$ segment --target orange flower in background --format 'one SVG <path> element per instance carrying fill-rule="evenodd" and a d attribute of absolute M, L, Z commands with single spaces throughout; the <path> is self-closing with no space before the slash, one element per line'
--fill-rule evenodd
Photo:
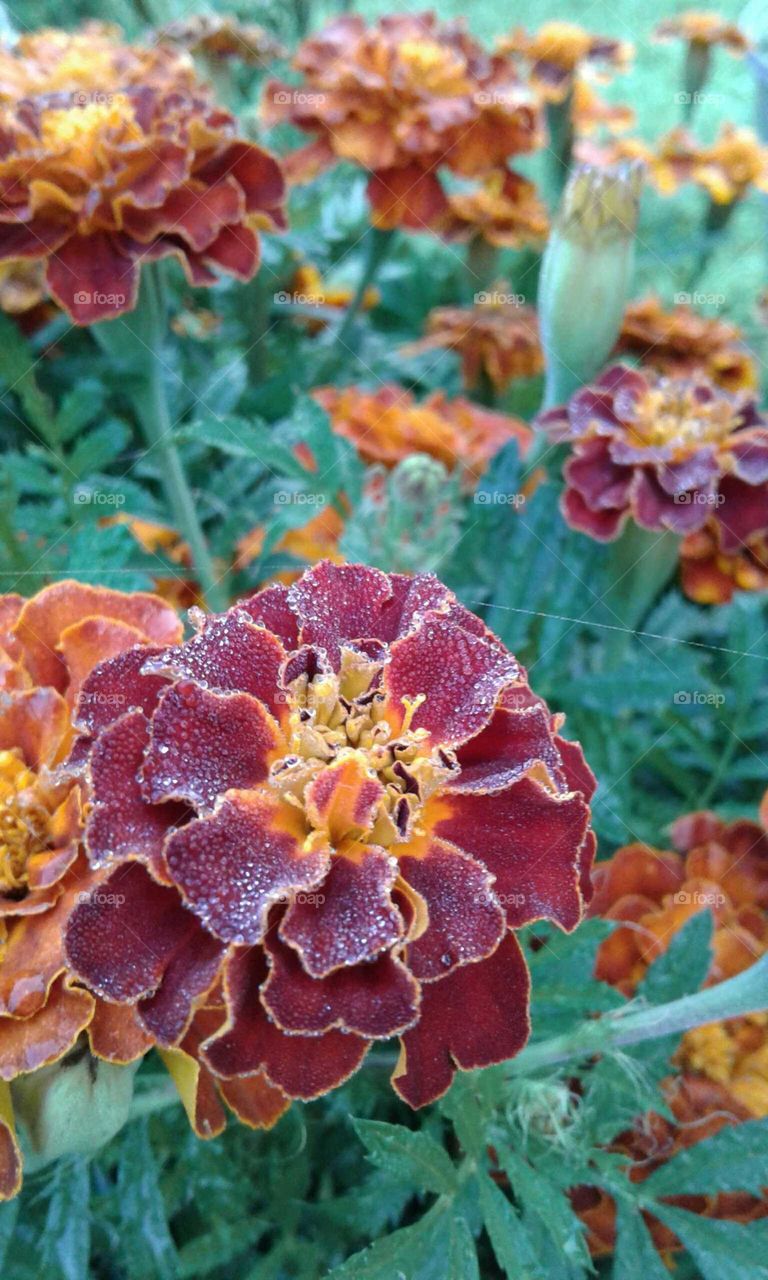
<path fill-rule="evenodd" d="M 595 36 L 575 24 L 559 21 L 547 22 L 532 35 L 519 28 L 501 40 L 498 46 L 502 52 L 522 55 L 530 65 L 530 79 L 536 90 L 545 101 L 558 103 L 563 102 L 573 88 L 576 74 L 586 64 L 591 63 L 614 70 L 625 70 L 633 54 L 632 45 L 607 37 Z"/>
<path fill-rule="evenodd" d="M 749 42 L 738 26 L 723 19 L 719 14 L 712 12 L 688 11 L 666 19 L 656 26 L 654 35 L 660 40 L 681 39 L 691 45 L 707 48 L 718 45 L 726 48 L 735 55 L 742 55 L 749 47 Z"/>
<path fill-rule="evenodd" d="M 72 750 L 76 736 L 71 710 L 84 680 L 98 663 L 139 644 L 147 649 L 180 638 L 183 629 L 174 612 L 161 599 L 145 594 L 127 595 L 70 581 L 45 588 L 26 603 L 18 596 L 1 597 L 0 692 L 0 1199 L 15 1194 L 21 1180 L 21 1163 L 13 1133 L 10 1081 L 62 1059 L 85 1029 L 94 1056 L 123 1064 L 143 1055 L 151 1041 L 129 1010 L 106 1006 L 73 982 L 64 958 L 63 929 L 71 908 L 97 889 L 97 879 L 79 850 L 86 796 L 81 776 L 58 768 Z M 115 689 L 110 696 L 117 707 L 123 695 Z"/>
<path fill-rule="evenodd" d="M 670 375 L 686 375 L 696 372 L 704 373 L 714 384 L 730 392 L 755 389 L 759 383 L 754 359 L 742 343 L 742 332 L 737 326 L 720 319 L 701 315 L 686 304 L 679 304 L 666 311 L 657 295 L 650 295 L 627 305 L 616 349 L 618 353 L 635 354 L 643 365 Z"/>
<path fill-rule="evenodd" d="M 479 176 L 504 165 L 512 155 L 533 150 L 541 140 L 538 112 L 531 94 L 518 79 L 509 58 L 489 54 L 458 24 L 440 23 L 433 13 L 389 15 L 368 27 L 358 15 L 344 14 L 301 45 L 293 63 L 303 78 L 299 87 L 272 81 L 265 91 L 264 112 L 267 123 L 290 122 L 317 139 L 286 160 L 286 170 L 294 180 L 304 181 L 340 160 L 349 160 L 371 172 L 368 190 L 374 224 L 385 229 L 401 225 L 415 230 L 438 227 L 447 212 L 446 197 L 436 170 L 442 166 L 463 177 Z"/>
<path fill-rule="evenodd" d="M 660 194 L 665 196 L 673 194 L 685 183 L 692 182 L 704 188 L 715 205 L 728 206 L 745 197 L 752 187 L 761 192 L 768 192 L 768 147 L 761 144 L 753 129 L 725 124 L 714 142 L 709 146 L 702 145 L 683 127 L 673 129 L 651 145 L 639 139 L 618 139 L 606 146 L 594 147 L 588 142 L 581 142 L 578 152 L 580 158 L 593 159 L 603 164 L 632 159 L 641 160 L 645 164 L 648 178 Z"/>
<path fill-rule="evenodd" d="M 571 114 L 574 134 L 578 137 L 588 137 L 601 130 L 605 130 L 609 134 L 623 133 L 634 125 L 636 117 L 635 111 L 629 105 L 609 102 L 598 95 L 589 83 L 582 79 L 577 79 L 573 87 Z"/>
<path fill-rule="evenodd" d="M 93 21 L 85 24 L 76 32 L 47 28 L 22 36 L 11 46 L 0 47 L 0 103 L 15 104 L 19 99 L 51 94 L 71 94 L 82 104 L 107 100 L 114 91 L 147 85 L 194 89 L 196 77 L 191 58 L 163 44 L 142 45 L 125 43 L 120 29 L 117 25 Z"/>
<path fill-rule="evenodd" d="M 468 239 L 478 236 L 499 247 L 522 248 L 529 245 L 541 245 L 549 232 L 549 219 L 546 207 L 539 197 L 535 185 L 514 172 L 499 169 L 489 174 L 480 185 L 472 190 L 448 194 L 448 212 L 441 234 L 450 239 Z"/>
<path fill-rule="evenodd" d="M 737 591 L 768 591 L 768 509 L 757 520 L 758 527 L 751 533 L 746 532 L 741 535 L 741 545 L 735 550 L 723 550 L 721 528 L 716 520 L 712 520 L 701 530 L 686 537 L 680 546 L 681 574 L 681 586 L 686 596 L 700 604 L 720 604 L 729 603 Z"/>
<path fill-rule="evenodd" d="M 286 553 L 307 565 L 312 565 L 323 559 L 342 564 L 344 559 L 339 550 L 339 542 L 344 529 L 344 518 L 333 506 L 326 505 L 305 524 L 285 533 L 274 546 L 274 553 Z M 244 569 L 261 554 L 265 543 L 266 533 L 264 526 L 255 526 L 238 543 L 234 567 L 236 571 Z M 300 576 L 301 569 L 284 571 L 274 575 L 274 579 L 288 585 Z"/>
<path fill-rule="evenodd" d="M 543 372 L 544 361 L 535 309 L 525 306 L 516 296 L 497 291 L 477 295 L 478 300 L 473 307 L 443 307 L 432 310 L 427 318 L 426 337 L 401 349 L 403 355 L 412 355 L 439 348 L 456 351 L 461 359 L 464 384 L 468 389 L 476 388 L 486 377 L 496 390 L 503 391 L 513 380 L 536 376 Z"/>
<path fill-rule="evenodd" d="M 178 531 L 168 525 L 123 513 L 105 518 L 101 523 L 106 527 L 113 525 L 125 525 L 141 548 L 151 555 L 161 554 L 180 568 L 177 576 L 164 575 L 153 578 L 153 591 L 176 609 L 181 610 L 201 603 L 200 586 L 189 577 L 191 558 L 189 547 L 182 539 Z"/>
<path fill-rule="evenodd" d="M 399 385 L 387 385 L 372 393 L 356 387 L 328 387 L 315 389 L 313 396 L 330 415 L 332 431 L 351 441 L 364 461 L 392 467 L 415 452 L 427 454 L 444 464 L 447 469 L 459 468 L 470 485 L 481 476 L 493 456 L 511 439 L 516 439 L 523 453 L 529 448 L 532 436 L 529 428 L 521 420 L 485 409 L 461 398 L 447 400 L 443 392 L 436 392 L 420 403 Z"/>
<path fill-rule="evenodd" d="M 294 303 L 303 308 L 330 308 L 337 311 L 346 310 L 350 304 L 355 292 L 354 286 L 332 283 L 325 279 L 319 269 L 313 263 L 304 263 L 297 268 L 291 280 L 289 297 L 278 293 L 278 297 Z M 321 332 L 327 325 L 329 321 L 320 314 L 317 318 L 300 314 L 296 318 L 300 322 L 305 324 L 310 333 Z M 380 300 L 379 290 L 374 286 L 367 286 L 361 305 L 362 311 L 368 311 L 377 306 Z"/>
<path fill-rule="evenodd" d="M 44 262 L 46 289 L 78 325 L 118 316 L 136 305 L 140 263 L 170 256 L 179 257 L 191 282 L 200 286 L 215 282 L 215 268 L 248 281 L 259 267 L 259 229 L 282 227 L 283 181 L 278 163 L 261 148 L 238 137 L 234 117 L 213 105 L 203 92 L 146 86 L 107 94 L 59 93 L 25 99 L 3 111 L 0 133 L 0 263 L 18 259 Z"/>
<path fill-rule="evenodd" d="M 159 42 L 182 47 L 192 54 L 202 54 L 214 61 L 236 59 L 252 65 L 265 66 L 270 62 L 285 56 L 286 50 L 266 29 L 256 24 L 240 22 L 233 14 L 199 13 L 187 18 L 174 21 L 160 28 L 156 34 Z"/>

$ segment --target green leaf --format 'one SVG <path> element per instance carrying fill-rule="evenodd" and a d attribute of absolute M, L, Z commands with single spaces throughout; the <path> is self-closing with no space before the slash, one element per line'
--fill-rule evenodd
<path fill-rule="evenodd" d="M 18 1216 L 20 1202 L 18 1198 L 0 1206 L 0 1269 L 2 1269 L 11 1241 Z"/>
<path fill-rule="evenodd" d="M 679 1237 L 698 1267 L 703 1280 L 768 1280 L 768 1222 L 764 1220 L 746 1224 L 708 1218 L 660 1203 L 653 1206 L 653 1213 Z"/>
<path fill-rule="evenodd" d="M 417 1224 L 400 1230 L 377 1241 L 367 1249 L 353 1255 L 340 1267 L 330 1273 L 328 1280 L 465 1280 L 461 1274 L 446 1270 L 446 1233 L 452 1229 L 445 1206 L 435 1205 Z"/>
<path fill-rule="evenodd" d="M 441 1194 L 453 1194 L 457 1187 L 456 1171 L 444 1149 L 424 1131 L 413 1131 L 401 1126 L 373 1120 L 352 1119 L 353 1126 L 374 1164 L 391 1174 L 409 1179 L 417 1189 Z"/>
<path fill-rule="evenodd" d="M 448 1250 L 448 1276 L 453 1280 L 480 1280 L 477 1256 L 475 1244 L 470 1231 L 464 1219 L 457 1214 L 452 1218 Z"/>
<path fill-rule="evenodd" d="M 89 1274 L 90 1236 L 90 1177 L 88 1160 L 82 1157 L 71 1160 L 62 1160 L 55 1166 L 51 1183 L 51 1192 L 45 1224 L 39 1246 L 39 1280 L 50 1280 L 54 1276 L 59 1280 L 81 1280 Z"/>
<path fill-rule="evenodd" d="M 538 1216 L 560 1251 L 568 1261 L 586 1263 L 589 1257 L 584 1240 L 583 1225 L 571 1207 L 566 1195 L 553 1187 L 551 1180 L 536 1170 L 522 1157 L 506 1146 L 500 1154 L 501 1163 L 508 1176 L 515 1197 Z"/>
<path fill-rule="evenodd" d="M 710 965 L 713 918 L 710 910 L 704 910 L 687 920 L 684 926 L 672 937 L 668 947 L 649 968 L 643 980 L 638 986 L 637 995 L 651 1004 L 660 1004 L 671 1001 L 698 990 L 704 981 Z"/>
<path fill-rule="evenodd" d="M 713 1136 L 682 1151 L 655 1171 L 643 1184 L 643 1190 L 657 1196 L 710 1194 L 716 1192 L 743 1191 L 759 1196 L 768 1182 L 768 1119 L 756 1119 L 736 1125 L 729 1125 Z"/>
<path fill-rule="evenodd" d="M 617 1200 L 617 1238 L 614 1257 L 613 1280 L 669 1280 L 669 1273 L 662 1262 L 638 1209 L 624 1200 Z"/>
<path fill-rule="evenodd" d="M 498 1262 L 509 1280 L 538 1280 L 543 1274 L 533 1255 L 526 1231 L 508 1199 L 491 1178 L 484 1175 L 477 1178 L 480 1205 L 486 1230 Z"/>
<path fill-rule="evenodd" d="M 131 1245 L 124 1258 L 131 1280 L 177 1280 L 178 1257 L 167 1223 L 154 1155 L 149 1141 L 147 1121 L 134 1122 L 126 1130 L 121 1143 L 121 1155 L 118 1168 L 118 1195 L 122 1228 Z"/>

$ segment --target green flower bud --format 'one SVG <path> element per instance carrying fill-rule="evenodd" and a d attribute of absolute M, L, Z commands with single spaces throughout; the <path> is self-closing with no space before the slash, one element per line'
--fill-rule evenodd
<path fill-rule="evenodd" d="M 605 363 L 617 339 L 630 286 L 643 168 L 636 161 L 605 169 L 582 164 L 570 175 L 543 259 L 538 301 L 542 342 L 546 360 L 545 409 L 568 399 L 574 390 L 591 379 Z"/>

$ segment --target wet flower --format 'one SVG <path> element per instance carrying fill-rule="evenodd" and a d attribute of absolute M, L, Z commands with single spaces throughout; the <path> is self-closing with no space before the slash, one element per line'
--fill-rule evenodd
<path fill-rule="evenodd" d="M 737 591 L 768 591 L 768 501 L 764 511 L 756 516 L 756 528 L 753 532 L 741 531 L 737 548 L 726 551 L 723 546 L 722 527 L 714 517 L 700 530 L 686 536 L 680 547 L 681 586 L 686 596 L 700 604 L 720 604 L 729 603 Z"/>
<path fill-rule="evenodd" d="M 389 384 L 372 393 L 356 387 L 316 389 L 312 394 L 330 415 L 332 431 L 352 442 L 363 460 L 392 467 L 414 453 L 427 454 L 441 462 L 450 470 L 459 467 L 468 483 L 478 480 L 493 455 L 512 439 L 516 439 L 522 453 L 529 447 L 531 431 L 521 420 L 477 406 L 462 398 L 447 400 L 443 392 L 435 392 L 420 403 L 400 386 Z"/>
<path fill-rule="evenodd" d="M 400 1035 L 403 1049 L 392 1081 L 403 1098 L 418 1107 L 444 1094 L 456 1071 L 502 1061 L 516 1053 L 527 1038 L 527 969 L 513 931 L 529 920 L 548 918 L 570 930 L 582 916 L 594 846 L 587 801 L 594 784 L 578 746 L 559 738 L 560 722 L 528 688 L 524 672 L 496 638 L 433 577 L 390 576 L 363 566 L 321 563 L 288 588 L 273 585 L 221 615 L 196 615 L 197 636 L 151 656 L 137 649 L 101 666 L 86 683 L 77 723 L 93 740 L 89 766 L 94 798 L 85 833 L 88 856 L 100 873 L 100 897 L 78 906 L 70 918 L 66 948 L 74 972 L 106 999 L 131 1006 L 156 1040 L 172 1049 L 197 1034 L 200 1059 L 220 1081 L 260 1081 L 267 1124 L 294 1098 L 313 1099 L 341 1083 L 358 1068 L 372 1042 Z M 199 1018 L 221 978 L 227 1017 L 206 1036 Z M 115 687 L 124 690 L 132 708 L 121 713 L 102 700 Z M 456 1008 L 472 1008 L 472 1018 L 456 1019 Z"/>
<path fill-rule="evenodd" d="M 533 98 L 518 79 L 509 58 L 489 54 L 457 24 L 441 24 L 433 13 L 389 15 L 368 27 L 358 15 L 345 14 L 302 44 L 293 63 L 303 77 L 299 87 L 273 81 L 266 88 L 264 113 L 269 124 L 287 121 L 317 138 L 286 161 L 286 170 L 294 180 L 303 181 L 340 160 L 349 160 L 371 172 L 368 190 L 374 224 L 381 228 L 432 228 L 444 218 L 448 204 L 437 171 L 442 166 L 458 175 L 472 178 L 503 166 L 512 155 L 533 150 L 540 141 L 538 112 Z"/>
<path fill-rule="evenodd" d="M 75 902 L 95 891 L 97 879 L 80 850 L 86 796 L 79 777 L 58 767 L 71 752 L 76 734 L 70 714 L 84 680 L 98 663 L 136 645 L 169 644 L 181 637 L 181 626 L 174 612 L 154 595 L 128 594 L 66 582 L 45 588 L 26 603 L 18 596 L 1 597 L 0 698 L 0 1114 L 0 1199 L 16 1193 L 22 1171 L 13 1136 L 9 1083 L 62 1059 L 86 1030 L 92 1054 L 113 1062 L 129 1062 L 144 1053 L 150 1040 L 129 1009 L 106 1006 L 73 982 L 65 964 L 63 937 L 65 921 Z M 119 691 L 112 691 L 115 708 L 123 705 Z"/>
<path fill-rule="evenodd" d="M 489 174 L 478 187 L 467 191 L 459 191 L 449 194 L 447 218 L 440 234 L 450 239 L 469 239 L 476 234 L 497 247 L 521 248 L 530 245 L 540 245 L 546 238 L 549 228 L 549 220 L 546 207 L 538 195 L 535 185 L 514 172 L 499 169 Z"/>
<path fill-rule="evenodd" d="M 259 230 L 282 225 L 283 182 L 277 162 L 257 145 L 238 139 L 235 120 L 200 92 L 148 87 L 126 89 L 91 101 L 89 94 L 55 93 L 24 99 L 3 111 L 0 156 L 0 262 L 21 259 L 44 262 L 46 288 L 76 323 L 85 324 L 119 315 L 135 306 L 141 263 L 172 255 L 180 258 L 190 281 L 198 286 L 215 282 L 215 268 L 247 281 L 259 265 Z"/>
<path fill-rule="evenodd" d="M 156 36 L 160 43 L 180 46 L 193 54 L 202 54 L 214 61 L 236 59 L 249 64 L 263 66 L 285 55 L 285 49 L 269 32 L 257 24 L 240 22 L 233 14 L 199 13 L 187 18 L 174 21 L 159 29 Z"/>
<path fill-rule="evenodd" d="M 624 314 L 616 351 L 636 355 L 644 366 L 668 375 L 686 375 L 702 373 L 717 386 L 732 392 L 756 388 L 758 381 L 754 359 L 743 345 L 741 329 L 721 319 L 700 315 L 687 304 L 679 304 L 666 311 L 656 295 L 649 296 L 629 304 Z"/>
<path fill-rule="evenodd" d="M 605 36 L 594 36 L 576 24 L 562 21 L 547 22 L 532 35 L 518 28 L 498 43 L 502 52 L 522 55 L 529 62 L 531 82 L 544 100 L 557 103 L 564 101 L 573 87 L 576 74 L 585 64 L 594 63 L 604 68 L 623 71 L 630 61 L 633 51 L 629 44 Z"/>
<path fill-rule="evenodd" d="M 659 40 L 681 39 L 690 44 L 708 48 L 719 45 L 738 55 L 745 53 L 749 46 L 748 41 L 738 26 L 723 19 L 719 14 L 711 12 L 687 11 L 673 17 L 665 19 L 656 27 L 655 34 Z"/>
<path fill-rule="evenodd" d="M 573 449 L 565 466 L 566 487 L 562 501 L 563 514 L 570 525 L 603 542 L 616 538 L 629 518 L 645 529 L 689 533 L 700 529 L 715 514 L 726 544 L 735 549 L 747 531 L 756 506 L 763 511 L 768 495 L 768 429 L 748 392 L 729 393 L 717 388 L 700 374 L 685 378 L 666 377 L 617 365 L 606 371 L 595 383 L 576 392 L 567 405 L 542 414 L 537 421 L 553 441 L 570 444 Z"/>
<path fill-rule="evenodd" d="M 461 358 L 464 385 L 471 390 L 487 378 L 498 391 L 504 390 L 515 379 L 537 376 L 544 370 L 544 358 L 540 343 L 538 322 L 535 309 L 523 305 L 516 296 L 497 290 L 480 296 L 473 307 L 443 307 L 432 310 L 427 318 L 426 337 L 402 349 L 402 354 L 411 355 L 439 348 L 455 350 Z"/>

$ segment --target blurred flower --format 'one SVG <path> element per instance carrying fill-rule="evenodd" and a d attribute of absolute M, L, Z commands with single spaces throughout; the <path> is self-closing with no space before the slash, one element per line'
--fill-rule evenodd
<path fill-rule="evenodd" d="M 655 36 L 662 41 L 679 38 L 690 44 L 708 47 L 718 45 L 728 48 L 730 52 L 739 55 L 744 53 L 749 48 L 749 43 L 739 27 L 726 21 L 719 14 L 711 12 L 688 11 L 663 20 L 655 29 Z"/>
<path fill-rule="evenodd" d="M 681 586 L 686 596 L 700 604 L 718 604 L 729 603 L 737 591 L 768 591 L 768 502 L 758 517 L 755 531 L 741 533 L 738 548 L 728 551 L 723 550 L 721 526 L 716 519 L 712 519 L 700 530 L 685 537 L 680 548 L 681 572 Z"/>
<path fill-rule="evenodd" d="M 576 74 L 586 63 L 594 63 L 617 70 L 624 70 L 630 61 L 633 51 L 631 45 L 608 37 L 594 36 L 576 24 L 560 21 L 546 23 L 532 35 L 519 28 L 499 42 L 499 49 L 503 52 L 523 55 L 531 65 L 531 82 L 544 100 L 558 103 L 564 101 L 573 87 Z"/>
<path fill-rule="evenodd" d="M 768 191 L 768 147 L 762 145 L 752 129 L 725 123 L 714 143 L 709 146 L 701 145 L 684 127 L 673 129 L 650 145 L 638 139 L 617 139 L 605 146 L 593 147 L 588 141 L 579 146 L 580 157 L 602 163 L 614 163 L 620 160 L 640 160 L 646 167 L 648 178 L 662 196 L 674 194 L 684 183 L 693 182 L 705 189 L 716 206 L 731 206 L 747 195 L 751 187 L 764 192 Z"/>
<path fill-rule="evenodd" d="M 519 82 L 509 58 L 487 54 L 461 25 L 440 23 L 433 13 L 389 15 L 368 27 L 358 15 L 345 14 L 302 44 L 293 63 L 304 78 L 298 87 L 274 81 L 266 87 L 264 113 L 268 124 L 288 121 L 317 139 L 286 160 L 286 171 L 292 180 L 303 181 L 340 160 L 350 160 L 371 172 L 368 190 L 374 224 L 381 228 L 427 229 L 439 224 L 446 212 L 446 198 L 436 170 L 441 166 L 468 178 L 502 167 L 512 155 L 533 150 L 541 139 L 538 111 L 530 92 Z"/>
<path fill-rule="evenodd" d="M 85 834 L 90 863 L 104 872 L 99 898 L 77 906 L 69 921 L 66 949 L 74 971 L 103 997 L 134 1007 L 147 1030 L 171 1050 L 202 1031 L 198 1020 L 221 976 L 227 1020 L 198 1042 L 201 1063 L 219 1080 L 260 1082 L 264 1112 L 251 1123 L 271 1124 L 292 1098 L 317 1098 L 356 1072 L 373 1041 L 400 1035 L 403 1051 L 392 1082 L 413 1107 L 442 1096 L 456 1072 L 513 1057 L 527 1039 L 527 972 L 513 929 L 545 917 L 571 930 L 582 916 L 594 846 L 587 800 L 594 786 L 579 747 L 558 737 L 560 722 L 528 688 L 524 672 L 489 630 L 432 576 L 388 576 L 373 568 L 323 562 L 288 589 L 276 583 L 221 615 L 196 614 L 197 636 L 148 659 L 135 650 L 101 666 L 86 683 L 78 712 L 79 729 L 93 738 L 89 765 L 94 794 Z M 132 709 L 110 707 L 103 696 L 118 686 Z M 472 1018 L 456 1019 L 457 1008 L 472 1008 Z"/>
<path fill-rule="evenodd" d="M 477 295 L 478 300 L 473 307 L 443 307 L 432 310 L 427 318 L 426 337 L 401 349 L 403 355 L 413 355 L 437 348 L 456 350 L 461 357 L 464 385 L 469 389 L 476 388 L 486 376 L 494 387 L 501 391 L 516 379 L 536 376 L 544 370 L 544 359 L 540 344 L 538 322 L 534 309 L 523 305 L 519 297 L 498 289 Z"/>
<path fill-rule="evenodd" d="M 346 310 L 352 301 L 356 288 L 347 285 L 329 283 L 313 263 L 303 263 L 296 270 L 291 280 L 290 289 L 291 299 L 306 308 L 314 307 L 338 310 Z M 311 333 L 319 332 L 328 325 L 328 320 L 319 314 L 317 318 L 299 313 L 296 318 L 299 322 L 303 322 Z M 371 284 L 365 291 L 361 306 L 362 310 L 367 311 L 378 305 L 380 300 L 379 290 Z"/>
<path fill-rule="evenodd" d="M 44 589 L 27 602 L 16 596 L 0 597 L 3 637 L 0 652 L 0 841 L 0 1114 L 0 1199 L 16 1193 L 22 1169 L 13 1138 L 10 1082 L 60 1060 L 86 1029 L 92 1055 L 123 1064 L 144 1054 L 150 1038 L 135 1020 L 132 1009 L 107 1006 L 74 984 L 66 969 L 63 934 L 67 916 L 75 903 L 97 891 L 97 878 L 79 849 L 86 793 L 79 774 L 59 768 L 77 738 L 70 712 L 83 682 L 98 663 L 134 646 L 174 643 L 183 632 L 174 612 L 153 595 L 131 595 L 64 581 Z M 121 693 L 111 693 L 117 710 L 124 704 Z"/>
<path fill-rule="evenodd" d="M 73 104 L 86 105 L 90 102 L 106 104 L 115 91 L 151 85 L 156 88 L 194 89 L 196 78 L 193 63 L 188 56 L 162 44 L 147 46 L 125 43 L 117 25 L 93 21 L 85 24 L 76 32 L 47 28 L 20 37 L 13 46 L 0 47 L 0 102 L 14 107 L 20 99 L 53 94 L 71 96 Z"/>
<path fill-rule="evenodd" d="M 566 487 L 561 506 L 568 524 L 603 542 L 616 538 L 630 517 L 643 528 L 685 534 L 701 529 L 712 515 L 721 527 L 725 546 L 735 550 L 747 531 L 756 507 L 763 512 L 768 502 L 768 426 L 758 413 L 749 392 L 727 393 L 696 373 L 686 378 L 666 377 L 617 365 L 606 371 L 595 383 L 576 392 L 567 405 L 540 415 L 537 421 L 553 441 L 573 446 L 565 468 Z"/>
<path fill-rule="evenodd" d="M 634 110 L 629 105 L 609 102 L 600 97 L 585 79 L 577 79 L 573 87 L 571 110 L 574 134 L 578 137 L 590 136 L 599 130 L 604 129 L 610 134 L 621 133 L 632 127 L 636 118 Z"/>
<path fill-rule="evenodd" d="M 718 318 L 703 316 L 683 302 L 666 311 L 657 296 L 650 295 L 629 304 L 624 314 L 616 352 L 636 355 L 644 366 L 669 375 L 704 374 L 717 386 L 731 392 L 757 389 L 758 379 L 754 358 L 742 344 L 742 331 L 736 326 Z"/>
<path fill-rule="evenodd" d="M 176 20 L 160 28 L 155 35 L 160 43 L 180 46 L 194 54 L 202 54 L 214 61 L 236 59 L 250 64 L 262 66 L 285 56 L 287 50 L 264 28 L 256 24 L 242 22 L 233 14 L 208 13 L 194 14 L 188 18 Z"/>
<path fill-rule="evenodd" d="M 339 551 L 338 546 L 344 527 L 344 519 L 334 507 L 326 505 L 304 524 L 285 533 L 274 546 L 274 553 L 288 553 L 305 565 L 312 565 L 323 559 L 327 559 L 334 563 L 343 563 L 343 557 Z M 245 568 L 262 553 L 267 531 L 264 526 L 257 526 L 238 541 L 234 569 L 239 571 Z M 274 575 L 275 580 L 289 585 L 301 575 L 301 569 L 284 571 Z"/>
<path fill-rule="evenodd" d="M 522 452 L 526 452 L 531 440 L 531 430 L 518 419 L 482 408 L 463 398 L 447 400 L 443 392 L 434 392 L 421 403 L 416 402 L 413 394 L 391 383 L 372 393 L 356 387 L 328 387 L 316 389 L 312 394 L 330 416 L 333 432 L 351 441 L 364 461 L 393 467 L 404 458 L 416 453 L 427 454 L 443 463 L 448 470 L 459 468 L 470 485 L 479 479 L 493 456 L 511 439 L 516 439 Z"/>
<path fill-rule="evenodd" d="M 546 238 L 549 228 L 549 220 L 546 207 L 539 197 L 535 185 L 514 172 L 503 170 L 494 171 L 485 177 L 481 185 L 469 191 L 456 192 L 448 195 L 448 210 L 441 234 L 450 239 L 469 239 L 476 234 L 497 247 L 523 248 L 529 245 L 540 245 Z"/>
<path fill-rule="evenodd" d="M 180 568 L 180 572 L 175 576 L 164 575 L 153 578 L 153 591 L 176 609 L 181 610 L 202 603 L 199 585 L 190 578 L 191 555 L 189 547 L 182 539 L 178 531 L 168 525 L 123 513 L 119 513 L 100 522 L 106 527 L 113 525 L 126 526 L 141 548 L 151 555 L 161 554 Z"/>
<path fill-rule="evenodd" d="M 180 258 L 193 285 L 213 284 L 215 267 L 247 281 L 259 265 L 259 228 L 282 226 L 283 181 L 276 161 L 258 146 L 237 137 L 234 117 L 215 106 L 201 93 L 147 86 L 98 96 L 65 92 L 25 99 L 3 111 L 0 167 L 4 185 L 0 197 L 0 262 L 22 258 L 46 263 L 46 288 L 76 323 L 85 324 L 119 315 L 135 306 L 141 262 L 174 255 Z"/>
<path fill-rule="evenodd" d="M 12 315 L 19 315 L 38 308 L 45 300 L 44 271 L 41 263 L 22 259 L 6 261 L 0 264 L 0 310 Z"/>

